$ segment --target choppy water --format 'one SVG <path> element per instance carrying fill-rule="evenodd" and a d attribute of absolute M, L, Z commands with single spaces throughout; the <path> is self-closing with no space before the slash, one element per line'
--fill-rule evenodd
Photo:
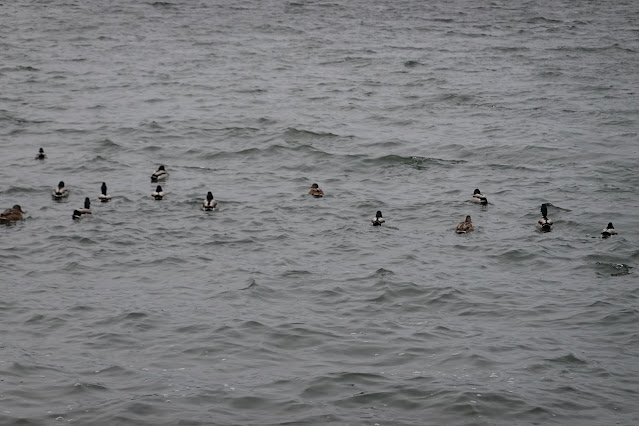
<path fill-rule="evenodd" d="M 629 425 L 639 424 L 639 352 L 637 266 L 638 159 L 639 7 L 634 1 L 373 2 L 369 1 L 65 2 L 19 0 L 0 4 L 0 209 L 19 204 L 28 212 L 24 221 L 0 228 L 0 423 L 4 425 L 93 424 L 159 424 L 530 425 L 534 424 Z M 169 171 L 163 202 L 152 201 L 150 175 L 162 163 Z M 541 203 L 547 202 L 556 229 L 543 235 L 534 228 Z M 95 216 L 75 223 L 70 217 L 89 195 Z M 202 213 L 198 207 L 209 189 L 220 202 L 220 212 Z M 53 202 L 49 192 L 62 179 L 72 192 L 67 202 Z M 452 229 L 470 213 L 476 232 L 457 236 Z M 605 241 L 595 237 L 610 220 L 621 234 Z M 468 201 L 477 186 L 491 202 L 484 208 Z M 112 203 L 96 202 L 102 181 L 108 183 Z M 327 193 L 322 200 L 305 195 L 314 181 Z M 380 209 L 388 222 L 371 228 L 369 220 Z M 49 156 L 43 163 L 33 159 L 40 146 Z"/>

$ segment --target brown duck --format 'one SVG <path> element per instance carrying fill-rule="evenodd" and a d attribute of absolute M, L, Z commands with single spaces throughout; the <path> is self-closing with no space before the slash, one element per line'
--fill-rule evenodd
<path fill-rule="evenodd" d="M 0 213 L 0 223 L 9 223 L 24 219 L 23 218 L 23 212 L 20 205 L 14 205 L 13 207 L 8 209 L 4 210 L 4 212 Z"/>
<path fill-rule="evenodd" d="M 456 233 L 461 234 L 470 232 L 474 231 L 474 228 L 471 220 L 471 216 L 467 214 L 465 221 L 459 223 L 457 226 L 455 230 Z"/>

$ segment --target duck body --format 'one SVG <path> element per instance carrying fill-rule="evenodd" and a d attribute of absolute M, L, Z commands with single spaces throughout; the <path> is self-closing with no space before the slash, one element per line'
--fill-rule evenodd
<path fill-rule="evenodd" d="M 477 203 L 483 205 L 487 205 L 488 203 L 487 198 L 482 194 L 481 193 L 479 189 L 475 189 L 473 194 L 471 198 L 471 202 Z"/>
<path fill-rule="evenodd" d="M 319 188 L 318 184 L 314 183 L 311 187 L 309 191 L 309 194 L 316 198 L 320 198 L 324 196 L 324 194 L 323 190 Z"/>
<path fill-rule="evenodd" d="M 162 200 L 164 196 L 164 193 L 161 186 L 159 184 L 156 188 L 156 190 L 152 192 L 151 197 L 155 200 Z"/>
<path fill-rule="evenodd" d="M 203 200 L 201 208 L 204 211 L 212 211 L 217 210 L 218 204 L 214 199 L 212 192 L 209 191 L 207 194 L 207 198 Z"/>
<path fill-rule="evenodd" d="M 38 153 L 36 154 L 35 159 L 38 160 L 43 160 L 47 158 L 47 156 L 44 152 L 43 148 L 40 148 Z"/>
<path fill-rule="evenodd" d="M 538 221 L 537 226 L 538 230 L 542 231 L 543 232 L 550 232 L 552 229 L 553 221 L 547 218 L 542 218 Z"/>
<path fill-rule="evenodd" d="M 55 199 L 62 199 L 68 197 L 69 193 L 69 192 L 65 185 L 63 181 L 60 181 L 57 187 L 53 189 L 52 194 L 52 198 Z"/>
<path fill-rule="evenodd" d="M 78 219 L 83 216 L 88 215 L 92 215 L 92 212 L 90 206 L 90 200 L 87 196 L 85 199 L 84 206 L 85 207 L 74 210 L 73 215 L 73 219 Z"/>
<path fill-rule="evenodd" d="M 107 187 L 105 183 L 103 181 L 101 188 L 101 193 L 98 198 L 102 202 L 108 202 L 111 200 L 111 196 L 107 194 Z"/>
<path fill-rule="evenodd" d="M 0 215 L 0 223 L 8 224 L 14 222 L 18 221 L 23 219 L 23 211 L 21 210 L 21 206 L 16 204 L 12 207 L 4 210 Z"/>
<path fill-rule="evenodd" d="M 547 208 L 546 204 L 542 204 L 540 210 L 542 214 L 542 218 L 538 220 L 537 224 L 536 225 L 538 230 L 542 232 L 550 232 L 552 229 L 553 222 L 547 216 Z"/>
<path fill-rule="evenodd" d="M 385 219 L 383 218 L 382 213 L 381 211 L 377 211 L 376 214 L 376 215 L 371 221 L 372 226 L 381 226 L 384 222 L 385 224 Z"/>
<path fill-rule="evenodd" d="M 617 235 L 618 234 L 616 230 L 615 230 L 613 225 L 611 222 L 606 226 L 608 227 L 604 228 L 600 235 L 600 237 L 604 239 L 607 238 L 608 238 L 613 235 Z"/>
<path fill-rule="evenodd" d="M 168 176 L 168 172 L 166 172 L 165 168 L 163 165 L 159 166 L 158 170 L 151 175 L 151 182 L 158 182 L 158 181 L 166 179 Z"/>
<path fill-rule="evenodd" d="M 471 216 L 467 215 L 465 221 L 461 222 L 456 226 L 455 231 L 458 234 L 463 234 L 474 231 L 474 227 L 472 223 Z"/>

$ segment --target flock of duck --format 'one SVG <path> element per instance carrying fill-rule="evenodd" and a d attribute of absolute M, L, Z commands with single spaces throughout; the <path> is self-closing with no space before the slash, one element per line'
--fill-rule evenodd
<path fill-rule="evenodd" d="M 23 211 L 19 204 L 0 212 L 0 223 L 9 224 L 23 219 Z M 540 232 L 548 232 L 552 231 L 553 222 L 548 217 L 547 204 L 543 203 L 540 209 L 542 216 L 535 224 Z M 84 215 L 92 215 L 90 197 L 85 197 L 84 207 L 74 210 L 72 216 L 74 220 L 81 219 Z M 455 233 L 462 234 L 474 231 L 471 216 L 469 215 L 455 227 Z M 214 199 L 213 194 L 209 191 L 201 206 L 202 211 L 214 211 L 218 209 L 218 203 Z M 52 192 L 52 198 L 56 200 L 64 199 L 69 196 L 69 191 L 62 180 Z M 168 177 L 168 173 L 162 164 L 151 176 L 151 182 L 156 183 L 162 181 Z M 489 202 L 479 189 L 475 189 L 470 201 L 486 206 Z M 103 203 L 111 201 L 111 197 L 108 193 L 106 183 L 103 182 L 98 200 Z M 324 193 L 317 183 L 313 183 L 309 191 L 310 195 L 317 198 L 323 197 Z M 617 234 L 612 223 L 608 223 L 607 227 L 600 234 L 600 238 L 606 238 Z M 158 184 L 156 188 L 151 194 L 151 198 L 155 200 L 162 200 L 164 196 L 163 188 Z M 375 217 L 371 219 L 372 226 L 381 226 L 385 221 L 381 211 L 377 211 Z M 36 155 L 36 160 L 43 160 L 47 157 L 42 147 Z"/>
<path fill-rule="evenodd" d="M 537 229 L 542 232 L 551 232 L 553 224 L 552 220 L 548 218 L 547 203 L 542 204 L 540 209 L 542 216 L 537 222 Z M 460 222 L 456 227 L 454 231 L 458 234 L 464 234 L 474 231 L 471 216 L 467 215 L 464 221 Z M 479 189 L 475 189 L 469 201 L 483 205 L 487 205 L 488 203 L 487 197 L 484 196 Z M 617 235 L 617 232 L 614 228 L 613 224 L 610 221 L 600 234 L 600 238 L 608 238 L 613 235 Z M 375 217 L 371 219 L 372 226 L 381 226 L 385 221 L 381 211 L 377 211 Z M 324 193 L 317 186 L 317 184 L 313 184 L 310 194 L 321 197 Z M 321 195 L 317 195 L 312 191 L 317 191 L 321 192 Z"/>
<path fill-rule="evenodd" d="M 0 213 L 0 223 L 5 224 L 10 224 L 23 219 L 25 214 L 20 205 L 16 205 Z M 73 220 L 79 220 L 84 216 L 92 214 L 91 207 L 91 199 L 87 196 L 84 201 L 84 207 L 73 210 L 72 217 Z M 69 190 L 65 185 L 64 181 L 60 181 L 56 187 L 52 190 L 52 198 L 55 200 L 63 200 L 69 196 Z M 218 204 L 213 195 L 209 190 L 206 197 L 202 202 L 201 209 L 204 211 L 214 211 L 218 209 Z M 169 175 L 162 164 L 151 176 L 151 182 L 159 182 L 167 178 Z M 112 196 L 107 193 L 108 188 L 104 181 L 101 186 L 101 192 L 97 199 L 101 202 L 104 203 L 111 201 Z M 156 189 L 151 194 L 151 198 L 155 200 L 163 200 L 164 194 L 161 186 L 157 185 Z M 45 160 L 47 156 L 41 147 L 35 157 L 36 160 Z"/>

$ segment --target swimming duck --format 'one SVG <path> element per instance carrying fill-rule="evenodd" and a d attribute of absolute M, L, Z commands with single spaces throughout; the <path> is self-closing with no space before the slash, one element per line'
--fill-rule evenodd
<path fill-rule="evenodd" d="M 216 210 L 218 205 L 216 200 L 215 202 L 212 192 L 209 191 L 205 200 L 203 200 L 201 208 L 204 211 L 211 211 Z"/>
<path fill-rule="evenodd" d="M 36 154 L 35 159 L 38 160 L 43 160 L 47 158 L 46 154 L 44 152 L 43 148 L 40 148 L 38 154 Z"/>
<path fill-rule="evenodd" d="M 111 200 L 111 196 L 107 194 L 107 187 L 105 183 L 106 182 L 103 182 L 101 188 L 101 193 L 99 196 L 99 200 L 102 202 L 107 202 Z"/>
<path fill-rule="evenodd" d="M 459 223 L 456 228 L 455 231 L 456 233 L 461 234 L 470 232 L 474 231 L 474 227 L 472 223 L 471 216 L 467 214 L 465 221 Z"/>
<path fill-rule="evenodd" d="M 72 218 L 75 220 L 80 219 L 82 216 L 87 215 L 92 215 L 92 213 L 90 207 L 90 200 L 87 196 L 84 203 L 84 207 L 74 210 L 73 213 Z"/>
<path fill-rule="evenodd" d="M 537 222 L 537 227 L 540 231 L 545 232 L 550 232 L 553 224 L 552 220 L 550 220 L 547 216 L 547 206 L 544 202 L 544 204 L 542 204 L 540 210 L 542 214 L 542 218 Z"/>
<path fill-rule="evenodd" d="M 487 198 L 482 194 L 481 193 L 479 189 L 475 189 L 471 199 L 472 202 L 479 203 L 483 205 L 487 205 L 488 203 Z"/>
<path fill-rule="evenodd" d="M 311 187 L 310 188 L 309 194 L 317 198 L 323 197 L 324 193 L 322 189 L 320 189 L 317 183 L 313 183 Z"/>
<path fill-rule="evenodd" d="M 60 199 L 68 197 L 69 193 L 68 189 L 65 186 L 64 182 L 60 181 L 58 185 L 52 192 L 52 197 L 55 199 Z"/>
<path fill-rule="evenodd" d="M 617 231 L 614 228 L 613 224 L 610 222 L 605 229 L 604 228 L 602 232 L 600 235 L 601 238 L 607 238 L 613 235 L 617 235 Z"/>
<path fill-rule="evenodd" d="M 157 171 L 152 174 L 151 176 L 151 180 L 152 182 L 156 182 L 160 180 L 164 180 L 168 175 L 163 165 L 160 165 Z"/>
<path fill-rule="evenodd" d="M 84 207 L 80 209 L 77 210 L 79 210 L 81 214 L 92 214 L 90 207 L 90 198 L 88 197 L 85 198 Z"/>
<path fill-rule="evenodd" d="M 0 215 L 0 223 L 8 224 L 23 219 L 23 211 L 21 210 L 21 206 L 16 204 L 11 208 L 5 209 Z"/>
<path fill-rule="evenodd" d="M 159 184 L 156 188 L 156 190 L 152 192 L 151 197 L 156 200 L 162 200 L 164 195 L 162 188 Z"/>
<path fill-rule="evenodd" d="M 382 212 L 377 210 L 375 218 L 371 219 L 372 225 L 373 226 L 381 226 L 384 222 L 385 224 L 385 219 L 383 219 Z"/>

